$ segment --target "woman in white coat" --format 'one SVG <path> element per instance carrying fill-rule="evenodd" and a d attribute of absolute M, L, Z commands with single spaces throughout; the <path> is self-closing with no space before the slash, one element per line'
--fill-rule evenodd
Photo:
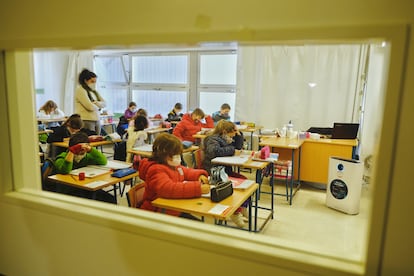
<path fill-rule="evenodd" d="M 100 111 L 106 106 L 105 101 L 101 95 L 95 90 L 95 86 L 97 77 L 96 74 L 86 69 L 84 69 L 79 75 L 79 85 L 75 92 L 75 113 L 79 113 L 84 123 L 84 127 L 93 131 L 100 135 L 101 130 L 100 117 Z"/>

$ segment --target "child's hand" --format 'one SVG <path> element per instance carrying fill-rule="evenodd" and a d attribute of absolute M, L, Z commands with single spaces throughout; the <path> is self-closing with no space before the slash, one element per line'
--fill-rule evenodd
<path fill-rule="evenodd" d="M 82 150 L 82 144 L 77 144 L 72 146 L 69 148 L 69 152 L 70 151 L 75 154 L 79 154 Z"/>
<path fill-rule="evenodd" d="M 208 184 L 202 184 L 201 186 L 201 190 L 202 194 L 208 194 L 210 191 L 210 185 Z"/>
<path fill-rule="evenodd" d="M 207 178 L 205 175 L 201 175 L 199 178 L 199 181 L 203 184 L 209 184 L 208 176 Z"/>

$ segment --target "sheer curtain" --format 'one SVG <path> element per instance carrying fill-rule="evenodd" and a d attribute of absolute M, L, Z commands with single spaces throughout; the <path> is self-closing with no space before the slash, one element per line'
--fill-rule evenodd
<path fill-rule="evenodd" d="M 63 97 L 64 101 L 64 109 L 68 116 L 74 113 L 74 93 L 76 88 L 78 84 L 78 76 L 82 69 L 86 68 L 93 71 L 93 51 L 74 51 L 69 54 L 67 70 L 66 71 L 65 85 Z"/>
<path fill-rule="evenodd" d="M 307 130 L 310 126 L 321 127 L 332 127 L 333 122 L 347 122 L 358 121 L 358 118 L 353 118 L 354 103 L 356 95 L 360 49 L 361 45 L 306 45 L 302 46 L 241 46 L 238 51 L 238 89 L 236 99 L 235 121 L 251 121 L 270 129 L 281 128 L 291 120 L 295 130 Z"/>

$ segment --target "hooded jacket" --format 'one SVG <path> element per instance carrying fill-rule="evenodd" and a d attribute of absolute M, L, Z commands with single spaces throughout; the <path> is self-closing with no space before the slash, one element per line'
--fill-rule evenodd
<path fill-rule="evenodd" d="M 177 137 L 182 141 L 188 141 L 195 142 L 195 138 L 192 136 L 201 130 L 203 128 L 214 128 L 214 123 L 211 117 L 212 116 L 207 115 L 205 118 L 206 122 L 204 125 L 201 121 L 195 122 L 191 117 L 191 113 L 187 113 L 183 115 L 181 122 L 177 124 L 173 131 L 173 135 Z"/>
<path fill-rule="evenodd" d="M 152 201 L 158 198 L 180 199 L 201 197 L 201 182 L 198 180 L 201 175 L 209 176 L 205 170 L 188 168 L 183 166 L 179 166 L 175 168 L 146 159 L 141 160 L 139 166 L 139 177 L 146 182 L 143 198 L 143 202 L 140 208 L 142 209 L 159 212 L 164 212 L 171 215 L 179 216 L 182 213 L 170 210 L 165 210 L 155 207 L 151 203 Z"/>

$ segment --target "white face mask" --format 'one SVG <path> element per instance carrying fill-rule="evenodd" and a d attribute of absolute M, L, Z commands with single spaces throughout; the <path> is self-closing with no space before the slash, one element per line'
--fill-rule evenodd
<path fill-rule="evenodd" d="M 96 84 L 94 83 L 90 83 L 92 84 L 88 84 L 88 85 L 92 90 L 96 90 Z"/>
<path fill-rule="evenodd" d="M 86 156 L 86 151 L 85 153 L 78 155 L 74 155 L 74 160 L 77 164 L 78 163 Z"/>
<path fill-rule="evenodd" d="M 172 160 L 167 160 L 168 165 L 175 167 L 179 166 L 181 163 L 181 156 L 179 155 L 174 155 L 172 158 Z"/>

